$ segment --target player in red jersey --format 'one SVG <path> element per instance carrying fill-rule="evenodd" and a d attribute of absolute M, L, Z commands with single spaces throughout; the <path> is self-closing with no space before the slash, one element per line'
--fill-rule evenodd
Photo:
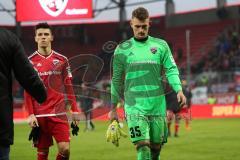
<path fill-rule="evenodd" d="M 179 128 L 180 122 L 181 119 L 185 119 L 185 126 L 188 131 L 190 129 L 189 124 L 191 117 L 190 109 L 191 105 L 191 99 L 192 95 L 190 90 L 187 86 L 186 80 L 182 80 L 182 82 L 183 92 L 187 99 L 186 104 L 181 108 L 178 103 L 176 97 L 176 93 L 175 93 L 168 88 L 166 96 L 167 107 L 167 111 L 168 129 L 168 133 L 170 137 L 171 135 L 171 126 L 173 119 L 175 123 L 174 126 L 174 136 L 177 137 L 178 137 Z"/>
<path fill-rule="evenodd" d="M 68 59 L 64 56 L 52 50 L 51 45 L 52 40 L 53 42 L 53 36 L 50 27 L 47 23 L 40 23 L 36 26 L 35 33 L 35 40 L 38 45 L 38 50 L 33 53 L 29 58 L 45 85 L 47 90 L 47 100 L 42 104 L 38 104 L 30 95 L 25 92 L 25 104 L 29 111 L 29 125 L 32 127 L 40 127 L 40 134 L 37 142 L 35 146 L 38 150 L 37 157 L 38 155 L 38 160 L 47 160 L 48 158 L 49 147 L 53 145 L 53 141 L 52 136 L 56 140 L 58 148 L 58 154 L 55 160 L 68 160 L 70 153 L 70 139 L 69 126 L 68 121 L 66 116 L 67 108 L 65 97 L 68 97 L 68 102 L 71 106 L 72 113 L 76 115 L 79 111 L 76 104 L 76 101 L 73 89 L 71 85 L 71 80 L 72 76 L 68 62 Z M 78 125 L 77 116 L 73 116 L 73 125 Z"/>
<path fill-rule="evenodd" d="M 187 86 L 187 82 L 186 80 L 182 80 L 183 91 L 186 97 L 187 97 L 187 101 L 186 105 L 182 108 L 179 114 L 180 114 L 181 118 L 183 118 L 185 121 L 185 127 L 188 131 L 189 130 L 191 129 L 189 125 L 191 118 L 191 102 L 192 94 L 190 89 L 191 88 Z"/>

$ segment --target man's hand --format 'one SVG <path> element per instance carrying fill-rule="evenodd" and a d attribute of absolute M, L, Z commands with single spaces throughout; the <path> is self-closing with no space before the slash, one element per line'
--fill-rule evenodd
<path fill-rule="evenodd" d="M 119 124 L 115 119 L 109 126 L 106 133 L 107 142 L 111 142 L 116 146 L 118 147 L 119 145 L 119 140 L 121 136 L 125 138 L 127 137 L 127 135 L 121 128 Z"/>
<path fill-rule="evenodd" d="M 108 117 L 111 122 L 118 119 L 118 115 L 116 109 L 115 108 L 113 109 L 109 112 Z"/>
<path fill-rule="evenodd" d="M 31 114 L 28 118 L 28 123 L 31 128 L 35 127 L 39 127 L 37 119 L 34 114 Z"/>
<path fill-rule="evenodd" d="M 72 122 L 75 126 L 79 126 L 78 125 L 80 121 L 80 113 L 72 113 Z"/>
<path fill-rule="evenodd" d="M 179 104 L 181 108 L 185 105 L 186 105 L 186 98 L 183 93 L 181 89 L 177 94 L 177 99 Z"/>

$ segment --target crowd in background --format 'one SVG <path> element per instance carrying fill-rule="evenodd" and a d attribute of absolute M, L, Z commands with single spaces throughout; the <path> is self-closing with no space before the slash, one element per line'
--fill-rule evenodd
<path fill-rule="evenodd" d="M 239 27 L 235 25 L 229 28 L 228 28 L 217 37 L 216 40 L 212 46 L 212 48 L 206 56 L 205 56 L 194 66 L 192 68 L 193 73 L 209 72 L 209 71 L 213 72 L 234 71 L 239 69 L 240 63 L 240 46 L 239 31 Z"/>

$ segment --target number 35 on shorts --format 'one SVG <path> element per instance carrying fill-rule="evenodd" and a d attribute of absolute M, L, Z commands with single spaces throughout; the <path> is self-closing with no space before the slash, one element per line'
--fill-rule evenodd
<path fill-rule="evenodd" d="M 131 138 L 134 138 L 142 136 L 139 126 L 134 126 L 136 127 L 130 127 L 129 129 Z"/>

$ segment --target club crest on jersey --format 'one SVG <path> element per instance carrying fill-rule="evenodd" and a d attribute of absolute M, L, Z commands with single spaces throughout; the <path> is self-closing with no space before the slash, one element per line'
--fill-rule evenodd
<path fill-rule="evenodd" d="M 46 13 L 54 17 L 55 17 L 61 14 L 65 9 L 67 5 L 68 1 L 69 0 L 38 0 L 41 6 Z"/>
<path fill-rule="evenodd" d="M 54 66 L 55 64 L 56 66 L 59 62 L 59 60 L 55 59 L 53 61 Z"/>
<path fill-rule="evenodd" d="M 156 47 L 152 47 L 151 49 L 150 47 L 150 51 L 154 54 L 157 52 L 157 48 Z"/>

